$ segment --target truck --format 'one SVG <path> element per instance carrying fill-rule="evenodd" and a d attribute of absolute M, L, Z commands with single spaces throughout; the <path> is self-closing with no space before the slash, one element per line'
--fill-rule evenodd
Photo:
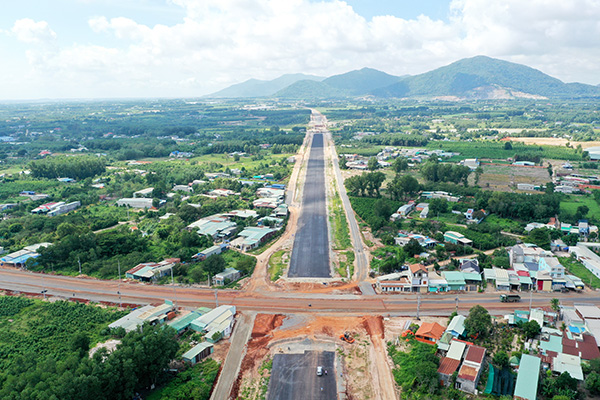
<path fill-rule="evenodd" d="M 500 297 L 501 302 L 518 302 L 522 299 L 521 298 L 519 295 L 509 294 L 501 294 Z"/>

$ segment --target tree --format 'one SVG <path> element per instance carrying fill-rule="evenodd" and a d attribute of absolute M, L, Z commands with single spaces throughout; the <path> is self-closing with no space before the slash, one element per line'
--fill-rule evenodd
<path fill-rule="evenodd" d="M 541 328 L 537 321 L 533 320 L 523 323 L 522 328 L 523 330 L 527 339 L 531 339 L 538 335 L 540 333 L 541 329 Z"/>
<path fill-rule="evenodd" d="M 489 331 L 491 324 L 491 317 L 487 310 L 483 306 L 477 305 L 470 309 L 469 314 L 465 320 L 465 328 L 469 336 L 474 337 L 482 337 L 486 336 Z"/>
<path fill-rule="evenodd" d="M 555 185 L 553 182 L 548 182 L 546 185 L 545 190 L 545 194 L 552 194 L 554 193 Z"/>
<path fill-rule="evenodd" d="M 401 157 L 397 157 L 392 164 L 392 170 L 398 173 L 407 169 L 408 169 L 408 162 L 405 158 Z"/>
<path fill-rule="evenodd" d="M 474 181 L 475 185 L 478 185 L 480 178 L 483 173 L 483 168 L 480 166 L 478 166 L 475 170 L 475 179 Z"/>
<path fill-rule="evenodd" d="M 511 150 L 513 149 L 512 144 L 510 141 L 506 141 L 508 142 L 505 142 L 504 146 L 504 150 Z"/>
<path fill-rule="evenodd" d="M 493 355 L 493 364 L 497 366 L 497 367 L 501 369 L 508 366 L 509 362 L 509 357 L 507 353 L 503 351 L 500 351 Z"/>
<path fill-rule="evenodd" d="M 420 190 L 420 186 L 418 182 L 415 178 L 410 175 L 396 175 L 392 182 L 389 183 L 388 187 L 388 191 L 390 195 L 393 200 L 399 200 L 407 196 L 412 195 L 416 193 Z"/>
<path fill-rule="evenodd" d="M 429 209 L 432 214 L 437 216 L 437 215 L 445 213 L 448 211 L 448 204 L 447 200 L 438 198 L 435 198 L 430 201 L 429 205 Z"/>
<path fill-rule="evenodd" d="M 600 393 L 600 375 L 596 372 L 594 371 L 589 374 L 585 380 L 585 386 L 588 391 L 592 394 L 595 395 L 599 395 Z"/>
<path fill-rule="evenodd" d="M 560 303 L 559 299 L 555 298 L 552 298 L 550 302 L 551 304 L 551 308 L 556 312 L 558 312 L 560 308 Z"/>
<path fill-rule="evenodd" d="M 419 253 L 423 252 L 423 248 L 416 239 L 412 238 L 409 241 L 403 248 L 406 254 L 410 257 L 414 257 L 414 255 L 421 254 Z"/>
<path fill-rule="evenodd" d="M 226 263 L 222 256 L 217 254 L 218 255 L 213 255 L 209 257 L 204 261 L 203 265 L 203 269 L 211 275 L 213 276 L 221 272 L 225 269 Z"/>
<path fill-rule="evenodd" d="M 378 161 L 376 157 L 370 157 L 367 163 L 367 168 L 371 171 L 375 171 L 378 167 L 379 166 Z"/>
<path fill-rule="evenodd" d="M 348 169 L 347 162 L 347 160 L 345 156 L 341 156 L 340 160 L 339 161 L 339 166 L 340 168 L 345 170 Z"/>

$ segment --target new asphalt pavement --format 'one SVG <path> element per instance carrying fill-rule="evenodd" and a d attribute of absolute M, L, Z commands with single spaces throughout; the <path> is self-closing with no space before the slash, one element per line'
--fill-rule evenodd
<path fill-rule="evenodd" d="M 314 133 L 307 168 L 303 193 L 302 212 L 299 217 L 298 226 L 294 240 L 288 276 L 293 278 L 300 277 L 331 277 L 329 257 L 329 248 L 326 205 L 325 176 L 325 169 L 323 145 L 323 133 Z"/>
<path fill-rule="evenodd" d="M 337 398 L 336 387 L 336 376 L 334 368 L 334 352 L 305 351 L 304 354 L 276 354 L 273 359 L 273 363 L 268 392 L 268 400 L 329 400 Z M 322 366 L 323 372 L 321 376 L 317 375 L 317 366 Z"/>

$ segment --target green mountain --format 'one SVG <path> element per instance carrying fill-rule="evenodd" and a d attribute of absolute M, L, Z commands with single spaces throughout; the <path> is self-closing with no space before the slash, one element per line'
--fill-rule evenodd
<path fill-rule="evenodd" d="M 255 79 L 250 79 L 242 83 L 233 85 L 215 93 L 205 96 L 211 98 L 243 98 L 266 97 L 273 96 L 276 92 L 289 86 L 300 80 L 322 81 L 325 78 L 317 76 L 302 74 L 286 74 L 276 79 L 267 81 Z"/>
<path fill-rule="evenodd" d="M 307 80 L 301 80 L 275 93 L 274 97 L 285 99 L 309 100 L 320 99 L 331 99 L 348 97 L 349 93 L 347 91 L 335 88 L 323 82 Z"/>
<path fill-rule="evenodd" d="M 591 85 L 576 83 L 567 84 L 540 71 L 523 65 L 482 56 L 478 56 L 473 58 L 463 59 L 441 68 L 419 75 L 404 78 L 399 82 L 384 88 L 375 90 L 371 93 L 380 97 L 441 97 L 446 96 L 462 98 L 483 98 L 545 97 L 553 98 L 595 97 L 600 96 L 600 89 Z"/>
<path fill-rule="evenodd" d="M 395 76 L 370 68 L 362 68 L 364 69 L 357 70 L 342 74 L 332 76 L 322 81 L 324 83 L 332 87 L 346 92 L 353 95 L 364 95 L 380 88 L 386 87 L 400 81 L 400 77 Z"/>

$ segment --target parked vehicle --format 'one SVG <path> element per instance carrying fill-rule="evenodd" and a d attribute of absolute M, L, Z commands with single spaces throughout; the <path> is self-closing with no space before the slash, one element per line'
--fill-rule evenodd
<path fill-rule="evenodd" d="M 322 366 L 318 366 L 317 369 L 316 373 L 318 377 L 319 376 L 322 376 L 323 374 L 323 368 Z"/>

